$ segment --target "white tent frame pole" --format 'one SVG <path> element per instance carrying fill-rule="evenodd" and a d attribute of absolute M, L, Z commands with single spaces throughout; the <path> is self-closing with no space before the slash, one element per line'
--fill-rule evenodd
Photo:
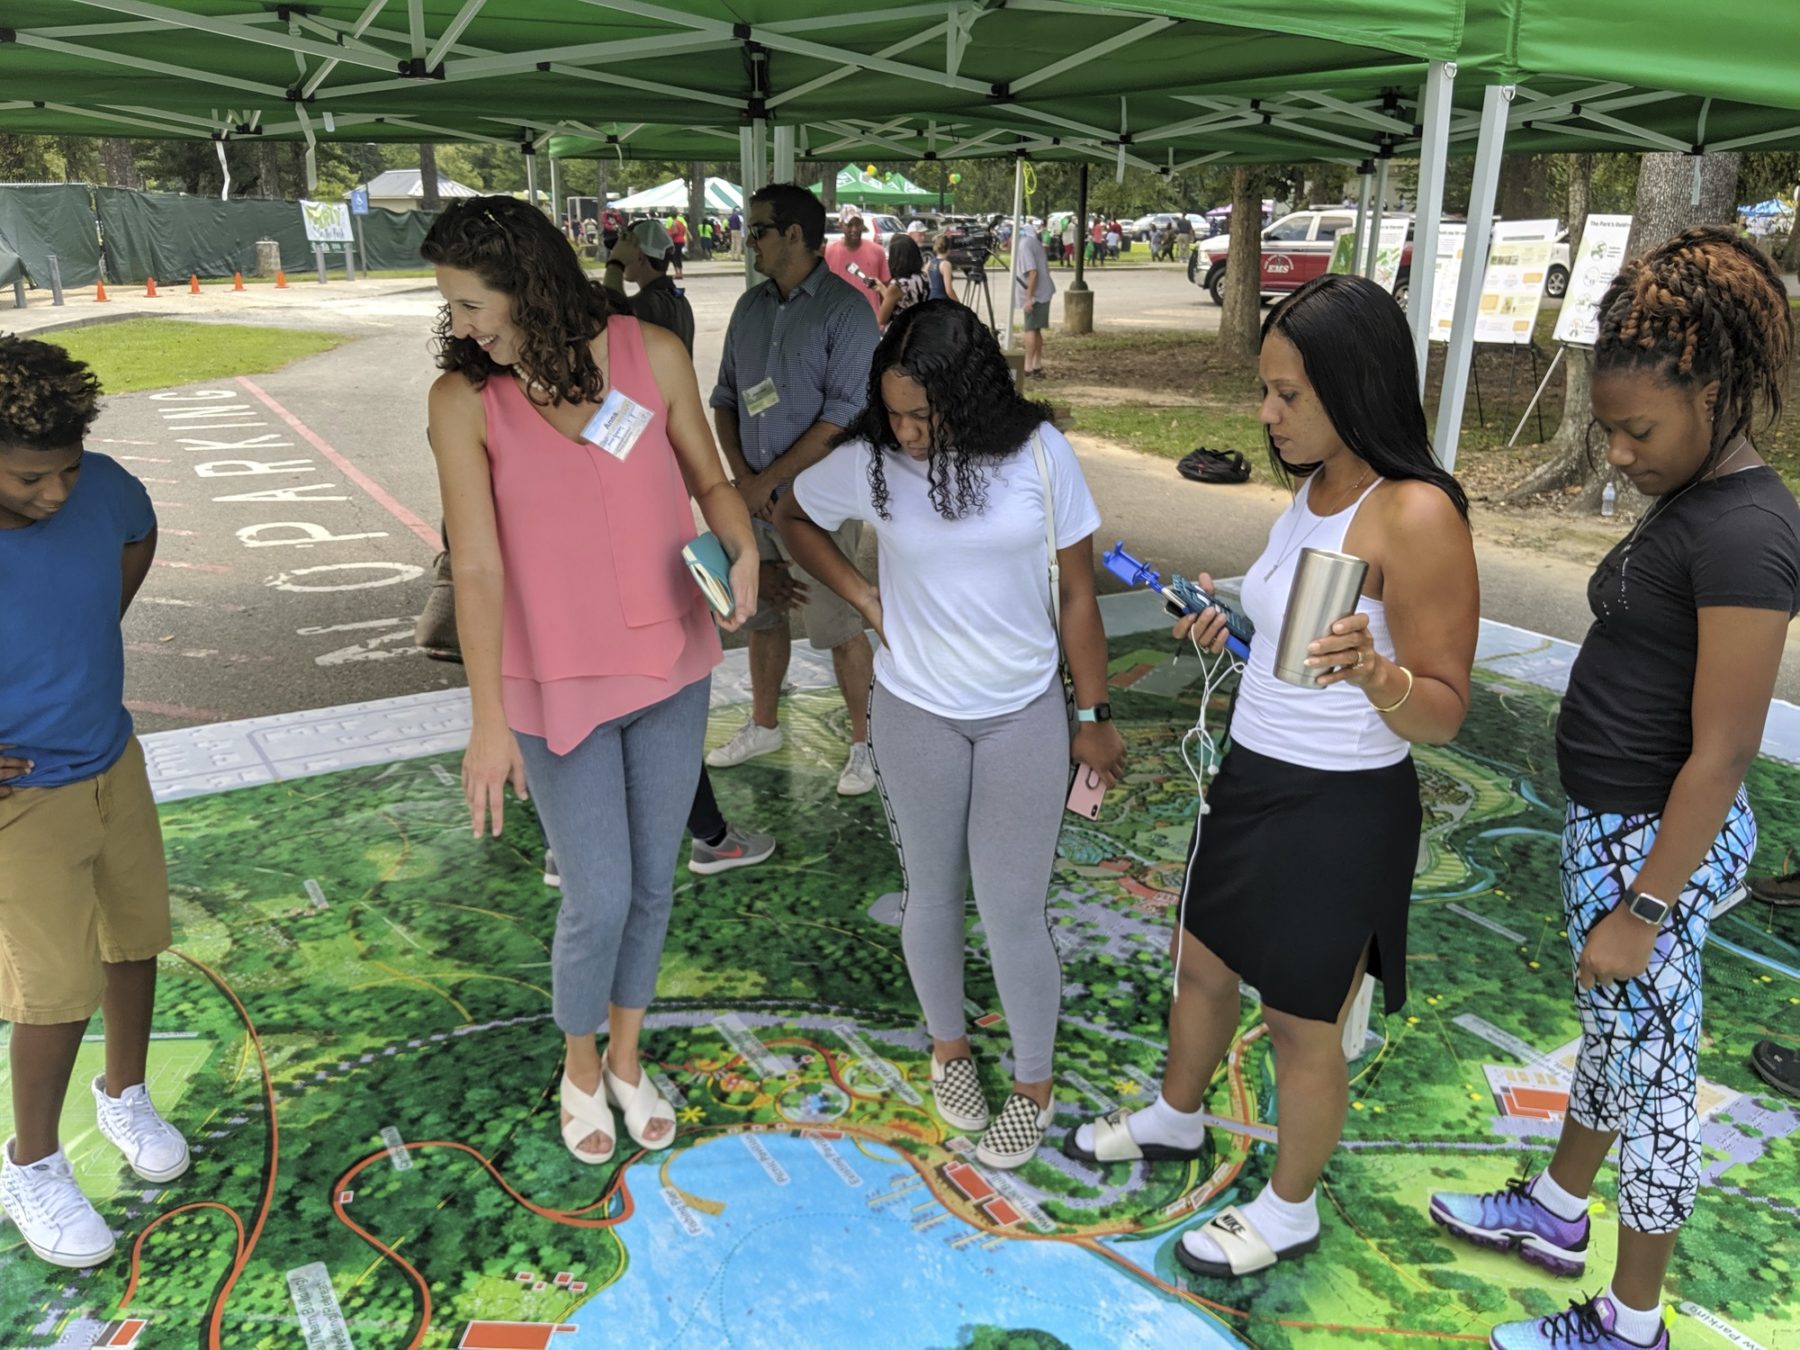
<path fill-rule="evenodd" d="M 760 276 L 755 267 L 754 252 L 748 233 L 748 220 L 752 196 L 762 186 L 761 171 L 757 156 L 755 129 L 763 124 L 758 121 L 751 126 L 740 126 L 739 131 L 739 152 L 740 185 L 743 202 L 742 214 L 746 223 L 745 246 L 743 252 L 743 276 L 746 289 L 758 283 Z"/>
<path fill-rule="evenodd" d="M 1363 277 L 1373 279 L 1375 272 L 1380 234 L 1386 199 L 1391 159 L 1387 157 L 1378 158 L 1372 195 L 1370 213 L 1370 227 L 1365 238 L 1358 241 L 1364 246 L 1359 251 L 1363 253 L 1362 266 L 1357 271 Z"/>
<path fill-rule="evenodd" d="M 392 72 L 394 60 L 384 52 L 355 41 L 333 44 L 302 37 L 282 29 L 261 29 L 234 19 L 203 17 L 142 0 L 74 0 L 85 6 L 129 15 L 161 23 L 172 29 L 189 29 L 259 45 L 271 46 L 302 54 Z"/>
<path fill-rule="evenodd" d="M 766 101 L 766 107 L 773 110 L 794 99 L 824 88 L 860 72 L 861 67 L 846 64 L 834 71 L 782 92 Z M 946 21 L 877 51 L 876 56 L 885 59 L 900 55 L 914 47 L 943 35 L 952 25 Z"/>
<path fill-rule="evenodd" d="M 1358 181 L 1355 232 L 1358 254 L 1370 235 L 1370 213 L 1373 185 L 1373 174 L 1369 172 L 1358 172 Z M 1358 271 L 1353 258 L 1350 270 L 1354 273 Z"/>
<path fill-rule="evenodd" d="M 553 214 L 559 222 L 565 213 L 560 193 L 559 171 L 558 160 L 554 157 L 549 157 L 549 173 L 550 185 L 549 190 L 550 202 Z"/>
<path fill-rule="evenodd" d="M 521 147 L 521 152 L 525 159 L 528 201 L 533 208 L 538 207 L 538 192 L 535 167 L 536 157 L 525 147 Z"/>
<path fill-rule="evenodd" d="M 1023 182 L 1024 158 L 1018 155 L 1015 159 L 1015 179 L 1012 212 L 1012 233 L 1009 246 L 1009 259 L 1005 314 L 1000 343 L 1001 351 L 1011 351 L 1017 285 L 1013 282 L 1017 275 L 1023 203 Z"/>
<path fill-rule="evenodd" d="M 791 123 L 775 125 L 772 138 L 773 160 L 771 181 L 789 183 L 795 182 L 795 128 Z"/>
<path fill-rule="evenodd" d="M 1454 63 L 1434 62 L 1430 65 L 1421 95 L 1423 130 L 1414 225 L 1413 259 L 1409 276 L 1408 314 L 1412 332 L 1421 393 L 1425 384 L 1438 246 L 1447 162 L 1450 116 L 1457 68 Z"/>
<path fill-rule="evenodd" d="M 1488 85 L 1484 91 L 1481 124 L 1470 195 L 1467 232 L 1437 414 L 1435 445 L 1438 456 L 1446 469 L 1454 469 L 1474 347 L 1474 335 L 1492 232 L 1492 219 L 1505 140 L 1506 116 L 1514 91 L 1511 86 Z"/>

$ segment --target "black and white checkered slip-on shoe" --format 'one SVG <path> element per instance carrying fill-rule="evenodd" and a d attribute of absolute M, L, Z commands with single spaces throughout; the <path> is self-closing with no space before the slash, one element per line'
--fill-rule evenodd
<path fill-rule="evenodd" d="M 940 1064 L 934 1055 L 931 1063 L 930 1080 L 936 1108 L 943 1121 L 954 1130 L 967 1133 L 979 1133 L 988 1127 L 990 1117 L 989 1111 L 972 1058 L 964 1056 Z"/>
<path fill-rule="evenodd" d="M 1035 1155 L 1054 1116 L 1054 1102 L 1041 1110 L 1035 1101 L 1021 1093 L 1013 1092 L 976 1147 L 976 1159 L 986 1166 L 1006 1170 L 1020 1167 Z"/>

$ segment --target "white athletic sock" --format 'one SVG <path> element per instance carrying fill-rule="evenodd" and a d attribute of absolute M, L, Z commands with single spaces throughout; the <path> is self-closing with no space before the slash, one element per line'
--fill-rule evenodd
<path fill-rule="evenodd" d="M 1609 1284 L 1606 1296 L 1613 1305 L 1615 1312 L 1614 1329 L 1627 1340 L 1648 1347 L 1656 1342 L 1663 1329 L 1661 1304 L 1649 1310 L 1634 1309 L 1623 1302 Z"/>
<path fill-rule="evenodd" d="M 1316 1202 L 1316 1188 L 1300 1203 L 1287 1202 L 1275 1193 L 1270 1182 L 1242 1211 L 1249 1224 L 1277 1253 L 1317 1236 L 1320 1227 Z M 1201 1229 L 1194 1229 L 1183 1235 L 1183 1243 L 1193 1255 L 1203 1260 L 1222 1262 L 1226 1261 L 1225 1252 Z"/>
<path fill-rule="evenodd" d="M 1530 1188 L 1531 1197 L 1565 1222 L 1572 1222 L 1579 1218 L 1587 1208 L 1589 1202 L 1587 1197 L 1575 1197 L 1558 1185 L 1546 1167 L 1533 1181 Z"/>
<path fill-rule="evenodd" d="M 1151 1105 L 1134 1112 L 1128 1117 L 1127 1124 L 1132 1139 L 1140 1146 L 1156 1144 L 1183 1149 L 1198 1149 L 1207 1135 L 1203 1111 L 1186 1112 L 1174 1108 L 1160 1092 Z M 1077 1146 L 1092 1153 L 1094 1145 L 1094 1126 L 1090 1123 L 1078 1127 Z"/>

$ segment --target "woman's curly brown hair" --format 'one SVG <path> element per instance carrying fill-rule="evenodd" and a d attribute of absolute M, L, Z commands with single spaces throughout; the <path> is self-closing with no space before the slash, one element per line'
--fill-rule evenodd
<path fill-rule="evenodd" d="M 598 402 L 605 394 L 605 382 L 591 354 L 590 342 L 603 331 L 611 308 L 604 287 L 586 276 L 571 245 L 539 210 L 509 196 L 493 195 L 462 199 L 450 205 L 432 226 L 421 247 L 421 256 L 431 264 L 472 272 L 488 287 L 512 298 L 511 322 L 521 331 L 519 367 L 528 375 L 527 393 L 534 401 L 547 404 Z M 493 361 L 472 339 L 453 337 L 449 305 L 441 311 L 435 330 L 437 359 L 441 369 L 463 373 L 477 389 L 494 373 L 511 370 Z"/>
<path fill-rule="evenodd" d="M 59 452 L 79 444 L 97 415 L 101 387 L 88 366 L 57 345 L 13 336 L 0 336 L 0 446 Z"/>
<path fill-rule="evenodd" d="M 1726 226 L 1698 226 L 1686 230 L 1641 257 L 1627 262 L 1601 299 L 1594 373 L 1647 370 L 1663 381 L 1688 389 L 1719 381 L 1708 465 L 1736 436 L 1749 434 L 1759 403 L 1772 422 L 1780 416 L 1793 332 L 1787 294 L 1778 271 L 1761 249 Z"/>

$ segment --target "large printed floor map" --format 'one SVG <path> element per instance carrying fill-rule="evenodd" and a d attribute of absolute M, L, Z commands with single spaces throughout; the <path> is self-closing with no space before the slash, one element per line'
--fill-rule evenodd
<path fill-rule="evenodd" d="M 925 1037 L 902 964 L 892 893 L 900 881 L 878 798 L 837 798 L 845 713 L 823 664 L 797 660 L 783 752 L 714 776 L 727 815 L 781 839 L 766 866 L 709 878 L 682 872 L 646 1052 L 680 1122 L 675 1147 L 649 1156 L 622 1145 L 616 1167 L 577 1167 L 557 1140 L 558 1035 L 548 1016 L 549 940 L 558 895 L 542 883 L 542 838 L 529 807 L 509 810 L 502 840 L 473 840 L 457 779 L 467 700 L 451 692 L 148 738 L 172 866 L 178 939 L 162 964 L 152 1090 L 195 1145 L 191 1174 L 162 1188 L 136 1181 L 95 1133 L 84 1082 L 102 1063 L 98 1022 L 83 1049 L 64 1133 L 79 1179 L 122 1237 L 115 1260 L 90 1273 L 52 1271 L 0 1227 L 0 1345 L 578 1349 L 584 1347 L 1327 1347 L 1482 1343 L 1493 1320 L 1549 1313 L 1605 1281 L 1615 1250 L 1610 1204 L 1600 1217 L 1586 1281 L 1557 1281 L 1518 1261 L 1448 1241 L 1424 1216 L 1433 1188 L 1491 1189 L 1545 1154 L 1563 1109 L 1576 1032 L 1556 890 L 1557 791 L 1551 725 L 1572 650 L 1533 634 L 1485 626 L 1471 717 L 1454 748 L 1418 750 L 1428 810 L 1412 923 L 1411 1002 L 1400 1016 L 1375 1015 L 1355 1061 L 1347 1137 L 1322 1186 L 1323 1246 L 1315 1256 L 1236 1283 L 1193 1279 L 1172 1258 L 1179 1233 L 1262 1186 L 1276 1129 L 1272 1062 L 1253 1001 L 1213 1092 L 1215 1156 L 1206 1164 L 1079 1166 L 1051 1148 L 1015 1174 L 986 1170 L 930 1110 Z M 1132 754 L 1130 775 L 1091 824 L 1069 817 L 1050 911 L 1064 970 L 1054 1143 L 1082 1120 L 1155 1095 L 1170 991 L 1167 936 L 1196 801 L 1177 743 L 1198 712 L 1200 664 L 1175 652 L 1152 612 L 1124 597 L 1108 601 L 1113 699 Z M 1800 1346 L 1800 1104 L 1767 1091 L 1746 1065 L 1753 1041 L 1800 1034 L 1800 934 L 1789 912 L 1745 902 L 1718 922 L 1707 955 L 1703 1195 L 1673 1265 L 1674 1346 Z M 1782 705 L 1751 781 L 1766 871 L 1800 835 L 1800 717 Z M 974 926 L 968 992 L 973 1042 L 993 1101 L 1006 1083 L 1007 1030 Z M 715 682 L 713 742 L 743 715 L 741 653 Z"/>

